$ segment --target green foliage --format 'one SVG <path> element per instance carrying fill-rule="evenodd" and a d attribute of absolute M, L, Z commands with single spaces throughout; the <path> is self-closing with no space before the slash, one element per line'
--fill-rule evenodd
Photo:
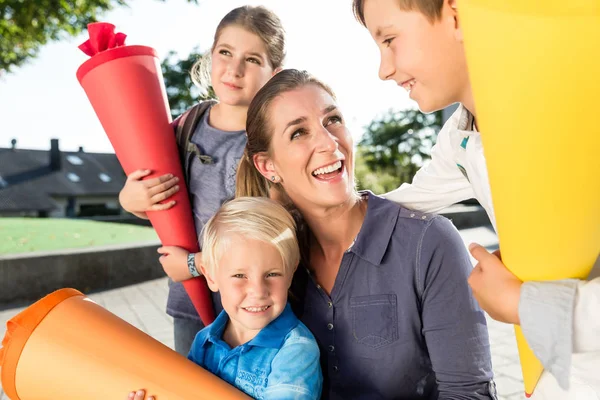
<path fill-rule="evenodd" d="M 161 63 L 162 71 L 172 116 L 174 118 L 181 114 L 187 109 L 199 101 L 212 98 L 216 98 L 214 91 L 210 85 L 207 90 L 202 90 L 194 85 L 190 75 L 191 68 L 197 60 L 203 56 L 196 48 L 187 57 L 182 59 L 178 58 L 175 52 L 171 51 Z"/>
<path fill-rule="evenodd" d="M 0 0 L 0 75 L 19 67 L 36 56 L 42 46 L 51 41 L 60 40 L 70 36 L 75 36 L 84 30 L 89 23 L 96 22 L 99 16 L 117 6 L 127 6 L 128 0 Z M 198 0 L 187 0 L 196 4 Z"/>
<path fill-rule="evenodd" d="M 360 189 L 368 189 L 377 194 L 385 193 L 398 187 L 405 182 L 411 182 L 414 175 L 417 171 L 430 156 L 430 150 L 433 145 L 436 132 L 441 128 L 441 112 L 429 114 L 424 114 L 417 110 L 405 110 L 403 111 L 390 111 L 386 115 L 371 122 L 358 145 L 356 159 L 357 159 L 355 172 L 357 185 Z"/>
<path fill-rule="evenodd" d="M 355 157 L 355 177 L 357 189 L 367 189 L 376 194 L 383 194 L 395 189 L 399 186 L 399 179 L 388 171 L 379 169 L 377 170 L 371 169 L 367 164 L 365 160 L 365 148 L 359 145 L 356 150 Z"/>

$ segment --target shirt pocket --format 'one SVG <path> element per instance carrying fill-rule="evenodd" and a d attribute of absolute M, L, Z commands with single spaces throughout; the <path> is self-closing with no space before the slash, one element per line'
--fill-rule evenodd
<path fill-rule="evenodd" d="M 386 346 L 398 340 L 399 336 L 398 331 L 397 300 L 396 294 L 381 294 L 375 295 L 352 297 L 350 300 L 350 304 L 352 319 L 352 331 L 355 342 L 373 349 L 378 349 Z"/>

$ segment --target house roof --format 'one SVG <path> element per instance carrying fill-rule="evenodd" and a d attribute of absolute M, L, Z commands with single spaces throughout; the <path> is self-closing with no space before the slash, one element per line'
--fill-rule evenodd
<path fill-rule="evenodd" d="M 52 197 L 83 196 L 117 196 L 125 182 L 126 177 L 117 159 L 115 154 L 78 152 L 60 152 L 60 169 L 54 170 L 50 167 L 50 150 L 37 150 L 0 148 L 0 211 L 31 211 L 50 210 L 57 207 Z"/>
<path fill-rule="evenodd" d="M 28 185 L 14 185 L 0 190 L 0 212 L 41 211 L 49 211 L 54 209 L 58 206 L 51 197 L 45 194 L 42 194 L 36 191 L 34 186 Z"/>

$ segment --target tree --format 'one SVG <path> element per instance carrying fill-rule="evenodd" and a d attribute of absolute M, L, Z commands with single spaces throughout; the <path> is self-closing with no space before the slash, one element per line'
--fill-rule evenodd
<path fill-rule="evenodd" d="M 169 52 L 161 64 L 163 75 L 172 116 L 175 118 L 200 100 L 215 98 L 215 94 L 212 86 L 208 86 L 207 90 L 202 90 L 195 85 L 192 80 L 190 74 L 193 65 L 203 55 L 196 49 L 185 58 L 181 59 L 177 57 L 174 51 Z"/>
<path fill-rule="evenodd" d="M 127 6 L 127 0 L 9 0 L 0 0 L 0 74 L 8 72 L 19 67 L 36 56 L 42 46 L 51 41 L 59 40 L 69 36 L 74 36 L 85 30 L 88 24 L 97 21 L 97 17 L 116 6 Z M 187 0 L 196 4 L 198 0 Z"/>
<path fill-rule="evenodd" d="M 403 111 L 389 111 L 386 115 L 371 122 L 358 145 L 356 171 L 357 185 L 362 189 L 368 189 L 376 193 L 381 193 L 393 190 L 405 182 L 411 182 L 414 175 L 424 162 L 430 158 L 430 150 L 434 142 L 434 136 L 441 127 L 442 123 L 442 112 L 424 114 L 417 110 L 405 110 Z"/>
<path fill-rule="evenodd" d="M 360 189 L 367 189 L 376 194 L 382 194 L 391 191 L 399 186 L 399 179 L 390 172 L 380 169 L 373 169 L 366 164 L 365 148 L 359 145 L 356 150 L 355 155 L 355 176 L 356 186 Z"/>

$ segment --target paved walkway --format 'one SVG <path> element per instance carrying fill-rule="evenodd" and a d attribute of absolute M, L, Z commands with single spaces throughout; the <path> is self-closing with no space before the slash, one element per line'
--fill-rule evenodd
<path fill-rule="evenodd" d="M 166 277 L 140 284 L 94 294 L 89 296 L 93 300 L 113 313 L 173 349 L 173 320 L 164 312 L 167 298 L 167 282 Z M 497 322 L 488 318 L 488 324 L 492 353 L 492 360 L 498 392 L 501 400 L 519 400 L 524 399 L 521 374 L 513 327 L 509 325 Z M 491 250 L 497 248 L 497 238 L 491 229 L 483 228 L 475 228 L 461 231 L 461 235 L 466 244 L 476 241 Z M 0 339 L 4 336 L 7 321 L 23 309 L 23 308 L 0 311 Z M 0 400 L 9 400 L 6 396 L 0 386 Z"/>

